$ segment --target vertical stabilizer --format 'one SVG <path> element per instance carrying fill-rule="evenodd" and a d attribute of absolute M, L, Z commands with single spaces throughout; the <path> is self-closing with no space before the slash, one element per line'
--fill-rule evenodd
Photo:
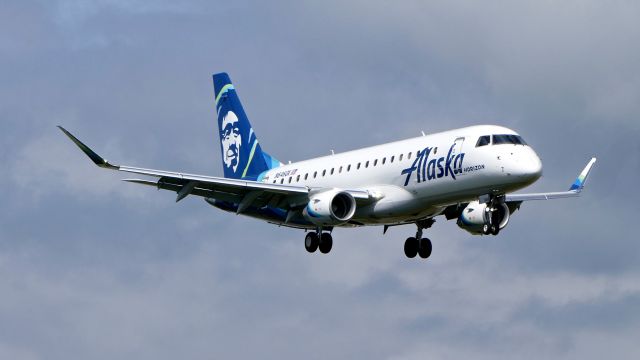
<path fill-rule="evenodd" d="M 261 173 L 281 165 L 279 161 L 262 151 L 261 147 L 254 131 L 244 111 L 236 91 L 227 73 L 219 73 L 213 75 L 215 102 L 224 173 L 225 177 L 229 178 L 257 180 Z"/>

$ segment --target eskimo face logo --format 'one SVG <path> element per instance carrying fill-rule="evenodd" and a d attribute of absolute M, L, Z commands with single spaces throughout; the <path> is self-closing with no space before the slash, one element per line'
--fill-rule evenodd
<path fill-rule="evenodd" d="M 221 124 L 221 138 L 223 157 L 225 167 L 230 168 L 236 173 L 240 160 L 240 150 L 242 143 L 241 133 L 240 131 L 238 119 L 233 111 L 229 111 L 224 117 Z"/>

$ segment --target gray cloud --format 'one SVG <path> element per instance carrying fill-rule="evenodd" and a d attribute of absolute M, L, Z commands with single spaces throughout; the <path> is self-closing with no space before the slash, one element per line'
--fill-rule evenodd
<path fill-rule="evenodd" d="M 445 2 L 278 2 L 10 1 L 0 15 L 6 30 L 0 33 L 0 157 L 4 170 L 0 224 L 0 357 L 21 359 L 112 358 L 415 358 L 633 358 L 638 350 L 639 247 L 633 225 L 639 214 L 634 188 L 640 170 L 638 113 L 640 101 L 638 4 L 627 2 Z M 526 204 L 498 238 L 472 237 L 442 219 L 428 232 L 436 249 L 428 263 L 403 259 L 402 241 L 414 228 L 393 228 L 383 237 L 381 229 L 337 230 L 331 256 L 309 256 L 302 247 L 302 233 L 219 212 L 195 197 L 176 204 L 172 194 L 120 183 L 121 176 L 96 169 L 54 126 L 65 125 L 110 160 L 133 165 L 220 175 L 219 145 L 214 130 L 211 72 L 229 71 L 264 148 L 282 160 L 295 160 L 440 130 L 480 123 L 498 123 L 519 130 L 544 160 L 545 175 L 531 191 L 565 188 L 592 154 L 600 158 L 583 198 Z"/>

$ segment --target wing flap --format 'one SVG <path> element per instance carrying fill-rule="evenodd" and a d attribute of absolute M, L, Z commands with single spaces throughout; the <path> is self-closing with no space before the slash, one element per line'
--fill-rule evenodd
<path fill-rule="evenodd" d="M 300 194 L 306 194 L 310 191 L 307 187 L 279 184 L 271 184 L 247 180 L 224 178 L 199 175 L 158 170 L 125 166 L 118 166 L 116 170 L 132 173 L 160 178 L 160 181 L 180 184 L 185 185 L 191 181 L 197 182 L 199 187 L 215 190 L 227 190 L 232 192 L 239 189 L 252 190 L 261 190 L 285 194 L 297 193 Z"/>
<path fill-rule="evenodd" d="M 241 195 L 226 192 L 200 188 L 196 186 L 191 190 L 190 195 L 198 196 L 208 198 L 235 203 L 238 203 L 242 199 Z M 180 185 L 168 183 L 162 183 L 158 181 L 153 181 L 141 179 L 124 179 L 121 181 L 155 187 L 155 188 L 165 190 L 172 191 L 179 193 L 183 187 Z"/>

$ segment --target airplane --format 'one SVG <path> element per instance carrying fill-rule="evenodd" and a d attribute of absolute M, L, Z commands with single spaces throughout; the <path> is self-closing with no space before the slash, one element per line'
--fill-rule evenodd
<path fill-rule="evenodd" d="M 430 228 L 439 216 L 455 221 L 459 227 L 474 235 L 496 235 L 507 226 L 512 215 L 524 201 L 579 197 L 596 159 L 592 158 L 567 191 L 526 194 L 513 193 L 537 181 L 542 176 L 542 163 L 535 151 L 518 133 L 505 127 L 493 125 L 471 126 L 355 150 L 292 163 L 284 164 L 263 150 L 242 106 L 237 91 L 226 73 L 213 74 L 214 93 L 224 177 L 216 177 L 117 165 L 107 161 L 62 127 L 58 126 L 98 167 L 148 176 L 148 179 L 122 179 L 128 182 L 176 192 L 176 203 L 189 195 L 203 197 L 206 202 L 218 209 L 259 219 L 277 225 L 306 231 L 304 246 L 309 253 L 329 253 L 333 247 L 332 230 L 337 227 L 383 226 L 383 235 L 390 226 L 413 224 L 417 227 L 416 235 L 405 239 L 404 252 L 407 258 L 429 258 L 432 252 L 432 241 L 423 236 L 423 230 Z"/>

